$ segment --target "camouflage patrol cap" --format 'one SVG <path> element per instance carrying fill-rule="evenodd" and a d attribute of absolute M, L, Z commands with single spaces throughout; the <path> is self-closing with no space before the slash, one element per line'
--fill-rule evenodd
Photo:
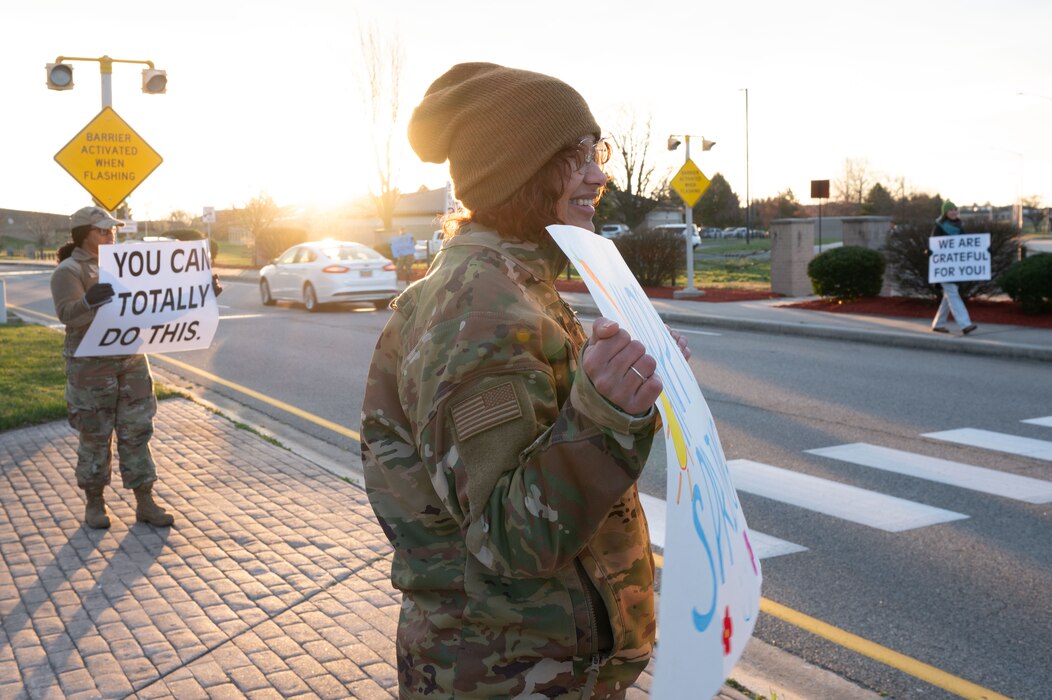
<path fill-rule="evenodd" d="M 524 184 L 562 148 L 575 144 L 582 136 L 592 134 L 598 139 L 601 132 L 583 97 L 566 83 L 547 75 L 488 63 L 463 63 L 456 65 L 432 83 L 413 113 L 408 130 L 409 140 L 415 152 L 425 162 L 442 163 L 448 159 L 457 198 L 470 210 L 499 206 Z"/>
<path fill-rule="evenodd" d="M 126 224 L 112 216 L 104 209 L 98 206 L 89 206 L 79 209 L 70 216 L 71 228 L 77 228 L 81 226 L 90 226 L 103 229 L 117 227 L 122 227 Z"/>

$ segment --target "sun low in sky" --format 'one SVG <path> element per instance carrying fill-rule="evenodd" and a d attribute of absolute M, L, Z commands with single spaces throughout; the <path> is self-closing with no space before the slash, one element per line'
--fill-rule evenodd
<path fill-rule="evenodd" d="M 280 204 L 345 204 L 377 187 L 370 130 L 361 88 L 360 28 L 365 24 L 402 43 L 404 55 L 399 133 L 430 82 L 458 61 L 489 61 L 555 75 L 580 90 L 604 127 L 626 109 L 652 121 L 651 157 L 660 178 L 682 165 L 683 152 L 664 148 L 669 134 L 692 134 L 717 142 L 712 150 L 690 154 L 706 176 L 721 172 L 744 200 L 746 184 L 753 200 L 791 189 L 806 204 L 811 179 L 838 179 L 847 159 L 864 162 L 876 181 L 951 198 L 956 202 L 1008 204 L 1034 194 L 1052 206 L 1052 80 L 1045 43 L 1020 28 L 1052 26 L 1052 4 L 1038 0 L 1000 2 L 780 2 L 700 3 L 687 0 L 643 3 L 613 0 L 600 6 L 542 0 L 526 6 L 477 1 L 375 3 L 343 0 L 260 1 L 250 6 L 188 0 L 177 8 L 118 0 L 98 6 L 61 0 L 48 3 L 18 3 L 4 10 L 5 40 L 0 47 L 7 142 L 0 177 L 0 208 L 69 212 L 89 202 L 88 195 L 53 158 L 101 109 L 99 64 L 74 62 L 74 90 L 47 90 L 43 65 L 61 56 L 149 60 L 169 74 L 166 94 L 143 95 L 139 66 L 115 65 L 112 74 L 113 108 L 164 160 L 129 198 L 137 218 L 163 218 L 175 208 L 199 215 L 202 207 L 231 208 L 265 191 Z M 403 137 L 395 143 L 396 183 L 404 192 L 445 184 L 445 167 L 420 164 Z"/>

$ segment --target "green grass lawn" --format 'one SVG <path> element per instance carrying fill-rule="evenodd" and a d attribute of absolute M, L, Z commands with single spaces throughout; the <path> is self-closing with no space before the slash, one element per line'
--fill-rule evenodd
<path fill-rule="evenodd" d="M 219 266 L 232 266 L 249 267 L 253 266 L 252 252 L 250 248 L 244 244 L 225 241 L 217 241 L 219 247 L 219 251 L 216 257 L 215 264 Z"/>
<path fill-rule="evenodd" d="M 41 326 L 13 323 L 0 326 L 0 396 L 4 397 L 0 405 L 0 431 L 63 419 L 68 415 L 64 397 L 65 377 L 62 350 L 64 338 L 63 334 Z M 155 382 L 155 392 L 159 399 L 186 395 L 163 385 Z"/>
<path fill-rule="evenodd" d="M 771 244 L 770 239 L 753 239 L 747 244 L 744 239 L 735 239 L 703 239 L 702 246 L 696 249 L 698 253 L 705 255 L 730 255 L 745 254 L 770 251 Z"/>
<path fill-rule="evenodd" d="M 727 257 L 725 258 L 706 258 L 695 262 L 695 286 L 702 288 L 709 287 L 734 287 L 746 289 L 770 288 L 771 267 L 769 258 L 757 259 L 749 257 Z"/>

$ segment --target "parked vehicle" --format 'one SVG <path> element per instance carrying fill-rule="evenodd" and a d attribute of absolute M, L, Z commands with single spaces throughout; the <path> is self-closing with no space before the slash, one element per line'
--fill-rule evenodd
<path fill-rule="evenodd" d="M 377 309 L 385 309 L 400 291 L 396 276 L 396 266 L 392 261 L 359 242 L 324 240 L 299 244 L 288 249 L 260 271 L 260 294 L 262 303 L 268 307 L 280 299 L 301 302 L 309 312 L 317 312 L 322 304 L 333 302 L 372 302 Z"/>
<path fill-rule="evenodd" d="M 662 224 L 654 227 L 650 230 L 657 231 L 667 231 L 676 233 L 680 235 L 685 235 L 686 228 L 686 224 L 681 223 L 679 224 Z M 692 247 L 697 248 L 701 243 L 701 238 L 698 226 L 692 224 Z"/>
<path fill-rule="evenodd" d="M 628 234 L 631 231 L 627 225 L 618 223 L 610 223 L 601 225 L 599 233 L 605 238 L 612 239 Z"/>
<path fill-rule="evenodd" d="M 418 261 L 427 261 L 434 257 L 440 250 L 444 240 L 444 230 L 435 230 L 430 239 L 422 240 L 417 240 L 415 244 L 415 259 Z"/>
<path fill-rule="evenodd" d="M 702 230 L 702 236 L 708 238 L 721 238 L 723 233 L 723 229 L 718 228 L 714 227 L 707 227 Z"/>

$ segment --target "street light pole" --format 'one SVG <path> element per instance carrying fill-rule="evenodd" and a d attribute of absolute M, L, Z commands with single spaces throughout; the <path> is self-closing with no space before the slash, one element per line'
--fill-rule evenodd
<path fill-rule="evenodd" d="M 702 296 L 704 292 L 696 288 L 694 282 L 694 258 L 693 241 L 694 237 L 693 208 L 702 189 L 692 192 L 685 192 L 678 189 L 677 182 L 680 175 L 673 179 L 672 185 L 684 200 L 684 217 L 685 221 L 684 238 L 686 257 L 687 278 L 685 288 L 674 292 L 674 298 L 693 297 Z M 687 171 L 688 166 L 697 170 L 690 158 L 690 134 L 683 135 L 683 142 L 685 146 L 685 158 L 684 167 L 681 173 Z M 668 142 L 668 150 L 675 150 L 682 143 L 676 135 L 670 135 Z M 702 151 L 709 151 L 715 143 L 702 137 Z M 704 177 L 698 170 L 697 174 Z"/>
<path fill-rule="evenodd" d="M 747 245 L 751 245 L 751 204 L 749 188 L 749 113 L 748 88 L 744 88 L 745 98 L 745 149 L 746 159 L 745 163 L 746 169 L 746 241 Z"/>
<path fill-rule="evenodd" d="M 695 277 L 694 272 L 693 237 L 693 210 L 692 206 L 685 204 L 685 225 L 684 234 L 686 251 L 687 275 L 687 283 L 683 291 L 685 295 L 693 295 L 697 293 L 694 281 Z M 685 135 L 685 163 L 690 161 L 690 135 Z"/>

